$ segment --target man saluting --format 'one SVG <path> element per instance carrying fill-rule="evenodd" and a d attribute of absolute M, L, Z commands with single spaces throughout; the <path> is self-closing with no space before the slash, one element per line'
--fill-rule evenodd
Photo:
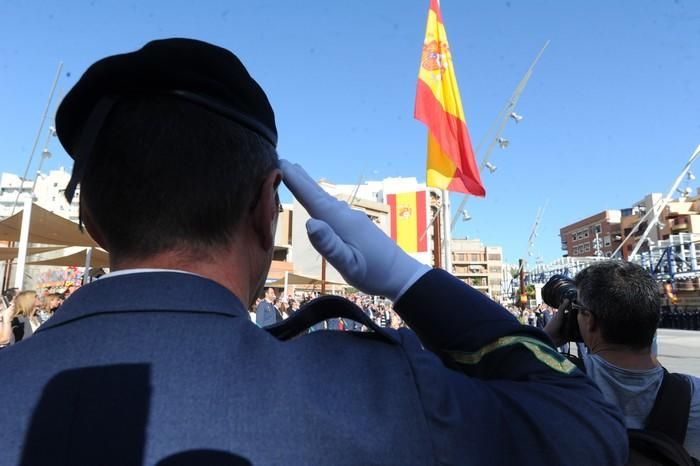
<path fill-rule="evenodd" d="M 31 340 L 0 351 L 0 400 L 0 464 L 104 465 L 233 464 L 276 465 L 367 464 L 425 465 L 430 464 L 621 464 L 626 458 L 626 433 L 619 414 L 584 375 L 561 357 L 541 330 L 520 325 L 506 310 L 444 271 L 430 269 L 404 253 L 365 216 L 325 193 L 298 165 L 278 160 L 275 118 L 267 97 L 234 54 L 224 49 L 195 40 L 170 39 L 151 42 L 136 52 L 108 57 L 92 65 L 63 100 L 56 117 L 58 137 L 76 163 L 66 193 L 70 200 L 79 184 L 81 219 L 88 232 L 110 253 L 111 273 L 76 291 Z M 392 299 L 396 311 L 412 330 L 382 329 L 368 321 L 371 332 L 319 332 L 293 337 L 288 328 L 266 330 L 251 323 L 246 310 L 261 292 L 271 263 L 278 212 L 277 190 L 282 180 L 311 215 L 307 228 L 312 245 L 358 290 Z M 288 320 L 313 324 L 315 316 L 342 312 L 363 319 L 361 311 L 343 299 L 322 296 Z"/>

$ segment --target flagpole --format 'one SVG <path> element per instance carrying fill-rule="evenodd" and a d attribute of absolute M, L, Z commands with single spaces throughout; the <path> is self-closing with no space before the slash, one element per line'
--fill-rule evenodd
<path fill-rule="evenodd" d="M 444 250 L 444 270 L 450 273 L 453 273 L 452 266 L 451 243 L 451 231 L 448 227 L 451 223 L 451 211 L 449 199 L 449 191 L 442 189 L 443 203 L 443 220 L 442 225 L 445 225 L 442 229 L 444 234 L 443 240 Z"/>
<path fill-rule="evenodd" d="M 433 268 L 442 268 L 442 256 L 441 233 L 442 230 L 440 217 L 441 207 L 441 203 L 436 209 L 436 211 L 432 218 L 431 222 L 429 223 L 433 225 Z"/>
<path fill-rule="evenodd" d="M 536 65 L 540 59 L 550 42 L 548 39 L 533 61 L 504 107 L 499 114 L 484 138 L 477 148 L 477 154 L 484 140 L 500 120 L 500 125 L 490 143 L 479 166 L 479 173 L 483 171 L 490 159 L 493 151 L 497 143 L 503 132 L 512 112 L 514 112 L 517 104 L 522 93 L 527 85 Z M 450 225 L 450 231 L 454 230 L 456 226 L 456 221 L 460 213 L 464 207 L 470 195 L 466 194 L 460 203 L 457 209 L 457 214 Z"/>

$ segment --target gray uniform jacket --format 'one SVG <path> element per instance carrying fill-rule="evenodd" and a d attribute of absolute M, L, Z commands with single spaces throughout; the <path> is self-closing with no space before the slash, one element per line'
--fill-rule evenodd
<path fill-rule="evenodd" d="M 395 307 L 414 331 L 377 329 L 368 333 L 321 331 L 283 341 L 250 322 L 244 305 L 225 288 L 207 278 L 174 272 L 154 272 L 105 277 L 78 290 L 30 339 L 0 351 L 0 465 L 286 465 L 371 464 L 426 465 L 434 464 L 615 465 L 626 460 L 627 438 L 618 410 L 606 402 L 590 380 L 557 354 L 541 331 L 520 325 L 506 310 L 443 271 L 430 271 L 406 292 Z"/>

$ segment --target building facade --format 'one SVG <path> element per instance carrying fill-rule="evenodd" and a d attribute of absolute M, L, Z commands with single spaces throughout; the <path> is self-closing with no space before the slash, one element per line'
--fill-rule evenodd
<path fill-rule="evenodd" d="M 657 243 L 660 240 L 667 238 L 671 233 L 670 225 L 666 221 L 666 208 L 662 213 L 660 207 L 662 196 L 660 193 L 652 193 L 647 195 L 641 200 L 633 204 L 632 207 L 620 210 L 622 214 L 621 223 L 621 236 L 623 240 L 627 238 L 620 250 L 622 259 L 628 260 L 631 252 L 635 247 L 647 229 L 651 218 L 659 217 L 659 221 L 653 226 L 649 232 L 646 240 L 647 244 L 643 245 L 644 249 L 648 249 L 650 245 Z"/>
<path fill-rule="evenodd" d="M 324 190 L 338 199 L 350 203 L 354 209 L 363 211 L 387 236 L 392 237 L 392 215 L 398 215 L 391 210 L 392 194 L 425 192 L 425 213 L 427 217 L 425 231 L 416 231 L 419 240 L 428 243 L 425 251 L 408 253 L 424 264 L 435 266 L 435 247 L 441 248 L 444 243 L 444 235 L 450 228 L 441 228 L 439 242 L 435 238 L 437 222 L 433 222 L 441 205 L 441 192 L 427 187 L 413 178 L 388 178 L 380 181 L 370 181 L 359 185 L 337 185 L 324 180 L 318 183 Z M 452 239 L 452 274 L 498 301 L 503 300 L 503 276 L 504 270 L 502 248 L 497 246 L 485 246 L 479 239 Z M 311 245 L 306 234 L 305 224 L 310 216 L 296 200 L 293 207 L 292 245 L 295 273 L 316 278 L 320 278 L 322 259 Z M 327 263 L 326 268 L 327 281 L 343 283 L 342 277 Z"/>
<path fill-rule="evenodd" d="M 23 195 L 32 195 L 35 203 L 53 213 L 77 222 L 79 213 L 78 202 L 80 192 L 78 188 L 70 205 L 66 200 L 64 194 L 71 174 L 62 167 L 57 170 L 51 170 L 46 173 L 39 172 L 35 180 L 24 180 L 16 174 L 4 173 L 0 174 L 0 218 L 6 218 L 22 210 L 22 203 Z"/>
<path fill-rule="evenodd" d="M 310 219 L 310 215 L 302 205 L 295 199 L 293 204 L 292 227 L 292 243 L 291 247 L 294 266 L 294 273 L 312 278 L 321 279 L 324 260 L 311 244 L 306 231 L 306 222 Z M 355 199 L 352 204 L 353 208 L 361 211 L 367 215 L 385 234 L 389 235 L 389 207 L 385 204 L 365 199 Z M 339 272 L 328 263 L 325 263 L 325 276 L 327 281 L 335 283 L 346 283 Z M 338 194 L 334 196 L 340 200 L 346 201 L 346 195 Z M 320 185 L 326 189 L 329 185 Z"/>
<path fill-rule="evenodd" d="M 566 226 L 560 229 L 561 246 L 565 257 L 580 257 L 601 256 L 610 257 L 621 242 L 621 223 L 622 215 L 620 210 L 606 210 Z"/>
<path fill-rule="evenodd" d="M 498 246 L 486 246 L 478 239 L 452 239 L 452 257 L 453 267 L 452 274 L 471 286 L 487 294 L 497 301 L 503 301 L 503 277 L 504 265 L 502 248 Z"/>

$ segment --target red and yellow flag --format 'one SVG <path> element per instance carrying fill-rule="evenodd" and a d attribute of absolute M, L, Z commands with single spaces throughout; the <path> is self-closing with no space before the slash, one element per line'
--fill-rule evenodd
<path fill-rule="evenodd" d="M 443 24 L 438 0 L 430 0 L 430 5 L 418 79 L 414 117 L 428 126 L 427 185 L 447 190 L 467 193 L 478 196 L 485 196 L 485 190 L 482 184 L 468 132 L 445 29 Z"/>
<path fill-rule="evenodd" d="M 427 208 L 425 191 L 419 191 L 417 192 L 407 192 L 387 195 L 387 201 L 390 207 L 391 229 L 391 237 L 406 253 L 427 252 L 427 239 L 423 234 L 427 227 L 427 220 L 426 216 Z"/>

